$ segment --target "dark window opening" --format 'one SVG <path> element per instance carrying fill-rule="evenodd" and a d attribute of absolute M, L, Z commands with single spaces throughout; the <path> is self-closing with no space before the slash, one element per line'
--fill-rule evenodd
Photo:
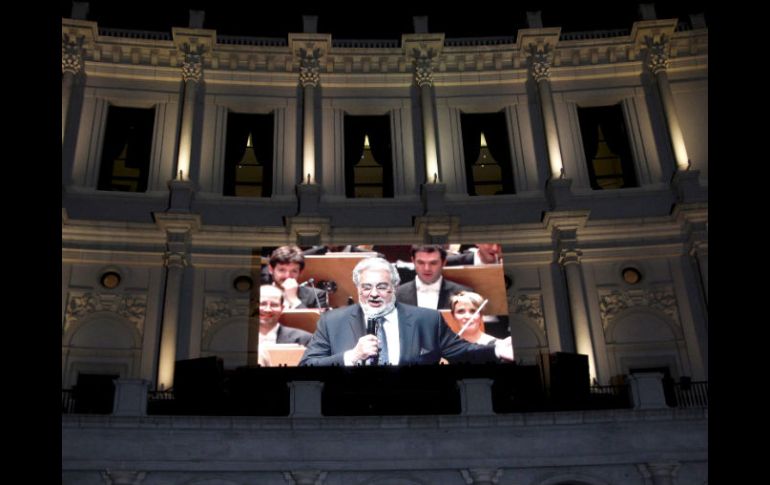
<path fill-rule="evenodd" d="M 372 116 L 359 116 L 345 115 L 344 119 L 345 161 L 345 180 L 346 196 L 350 198 L 393 198 L 393 172 L 390 115 Z"/>
<path fill-rule="evenodd" d="M 145 109 L 110 106 L 108 110 L 107 120 L 97 190 L 135 192 L 145 192 L 147 188 L 154 123 L 154 108 Z"/>
<path fill-rule="evenodd" d="M 270 197 L 272 193 L 274 118 L 273 113 L 267 114 L 244 114 L 228 113 L 223 194 L 227 196 L 248 197 Z"/>
<path fill-rule="evenodd" d="M 636 178 L 627 129 L 623 116 L 623 111 L 621 105 L 605 106 L 604 107 L 578 108 L 578 115 L 585 154 L 591 187 L 596 190 L 603 190 L 625 188 L 638 186 Z"/>
<path fill-rule="evenodd" d="M 507 124 L 504 110 L 496 113 L 471 114 L 461 113 L 461 125 L 466 174 L 467 189 L 469 195 L 486 195 L 515 194 Z"/>
<path fill-rule="evenodd" d="M 118 379 L 119 375 L 83 374 L 79 374 L 76 385 L 73 391 L 75 404 L 74 405 L 74 412 L 86 414 L 111 414 L 113 411 L 114 395 L 115 391 L 114 380 Z"/>

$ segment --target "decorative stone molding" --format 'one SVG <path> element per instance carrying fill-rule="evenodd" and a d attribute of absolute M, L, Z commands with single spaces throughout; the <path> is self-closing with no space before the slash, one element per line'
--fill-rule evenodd
<path fill-rule="evenodd" d="M 542 332 L 545 333 L 544 316 L 542 306 L 541 296 L 537 294 L 528 295 L 524 294 L 517 294 L 519 295 L 509 297 L 508 307 L 510 313 L 520 315 L 535 323 Z"/>
<path fill-rule="evenodd" d="M 501 476 L 502 476 L 503 470 L 499 468 L 495 469 L 489 468 L 473 468 L 469 469 L 462 469 L 460 472 L 467 485 L 494 485 L 498 483 Z"/>
<path fill-rule="evenodd" d="M 653 485 L 658 485 L 671 484 L 676 476 L 678 470 L 681 465 L 677 462 L 665 462 L 661 463 L 649 463 L 637 464 L 637 467 L 641 475 L 647 480 L 651 480 Z"/>
<path fill-rule="evenodd" d="M 247 317 L 249 312 L 249 303 L 247 299 L 241 299 L 218 297 L 207 297 L 204 301 L 202 340 L 209 338 L 211 330 L 220 322 L 235 317 Z"/>
<path fill-rule="evenodd" d="M 583 254 L 581 250 L 573 248 L 562 248 L 559 252 L 558 261 L 560 265 L 565 266 L 571 264 L 580 264 L 580 260 Z"/>
<path fill-rule="evenodd" d="M 179 267 L 183 268 L 188 266 L 190 263 L 188 254 L 184 252 L 172 251 L 168 251 L 164 253 L 163 258 L 164 266 L 169 268 L 174 267 Z"/>
<path fill-rule="evenodd" d="M 182 65 L 182 77 L 185 82 L 190 81 L 198 83 L 203 79 L 203 54 L 208 50 L 206 46 L 202 44 L 198 44 L 193 47 L 188 43 L 186 42 L 181 45 L 180 50 L 184 55 L 184 59 Z"/>
<path fill-rule="evenodd" d="M 68 299 L 65 316 L 65 324 L 63 329 L 64 333 L 76 322 L 93 313 L 100 312 L 111 312 L 132 323 L 142 335 L 147 308 L 147 295 L 123 294 L 107 294 L 87 292 L 83 293 L 73 293 L 68 294 Z"/>
<path fill-rule="evenodd" d="M 83 71 L 83 55 L 85 39 L 85 35 L 80 35 L 75 37 L 71 37 L 65 32 L 62 36 L 62 72 L 65 73 L 69 72 L 76 76 Z"/>
<path fill-rule="evenodd" d="M 673 287 L 665 287 L 648 289 L 620 290 L 615 289 L 611 290 L 599 291 L 599 307 L 604 330 L 608 328 L 609 323 L 620 313 L 630 308 L 651 308 L 659 311 L 666 315 L 679 326 L 680 323 L 677 302 Z"/>
<path fill-rule="evenodd" d="M 668 52 L 670 45 L 669 38 L 664 34 L 657 38 L 657 39 L 650 36 L 645 37 L 644 42 L 648 49 L 648 67 L 653 74 L 656 74 L 667 69 L 669 65 L 669 56 Z"/>
<path fill-rule="evenodd" d="M 302 470 L 300 471 L 284 472 L 284 477 L 289 485 L 322 485 L 322 484 L 326 477 L 328 472 L 316 470 Z"/>
<path fill-rule="evenodd" d="M 551 75 L 550 70 L 552 64 L 553 54 L 553 50 L 550 45 L 546 45 L 538 47 L 531 43 L 528 47 L 530 64 L 530 68 L 534 81 L 539 82 L 549 80 Z"/>
<path fill-rule="evenodd" d="M 425 216 L 415 216 L 414 223 L 415 230 L 420 240 L 428 244 L 444 244 L 454 239 L 454 235 L 459 234 L 460 221 L 458 216 L 437 215 L 433 216 L 427 215 Z"/>
<path fill-rule="evenodd" d="M 106 485 L 140 485 L 143 481 L 147 473 L 142 471 L 142 472 L 131 470 L 113 470 L 107 469 L 101 473 L 103 479 Z"/>

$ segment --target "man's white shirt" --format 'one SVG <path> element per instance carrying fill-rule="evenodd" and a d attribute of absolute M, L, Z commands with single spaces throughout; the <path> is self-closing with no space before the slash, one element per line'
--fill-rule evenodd
<path fill-rule="evenodd" d="M 443 280 L 443 276 L 440 276 L 436 282 L 428 284 L 422 282 L 419 277 L 415 277 L 415 282 L 417 298 L 417 306 L 425 308 L 437 309 L 439 300 L 441 285 Z"/>

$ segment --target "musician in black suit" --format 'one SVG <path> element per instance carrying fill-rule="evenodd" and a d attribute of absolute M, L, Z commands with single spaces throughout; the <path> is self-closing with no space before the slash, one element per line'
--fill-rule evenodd
<path fill-rule="evenodd" d="M 367 258 L 359 262 L 353 271 L 353 280 L 358 291 L 359 303 L 324 313 L 299 365 L 358 365 L 368 362 L 376 356 L 380 364 L 437 364 L 442 357 L 451 362 L 489 362 L 498 359 L 513 360 L 513 350 L 510 337 L 487 345 L 477 345 L 461 339 L 444 323 L 440 313 L 435 310 L 396 303 L 394 293 L 400 279 L 397 271 L 389 262 L 381 258 Z M 367 333 L 370 327 L 377 330 Z"/>
<path fill-rule="evenodd" d="M 302 250 L 297 245 L 281 246 L 273 251 L 269 259 L 268 271 L 273 281 L 273 285 L 283 290 L 284 302 L 284 307 L 289 309 L 302 308 L 327 308 L 326 293 L 322 290 L 300 285 L 297 281 L 305 267 L 305 262 Z"/>
<path fill-rule="evenodd" d="M 280 318 L 283 313 L 283 295 L 280 289 L 271 285 L 262 285 L 260 288 L 260 310 L 259 315 L 260 329 L 260 344 L 267 343 L 295 343 L 307 346 L 313 335 L 305 330 L 285 326 L 278 323 Z"/>
<path fill-rule="evenodd" d="M 448 280 L 443 277 L 442 270 L 447 260 L 447 253 L 442 245 L 413 245 L 410 250 L 411 260 L 414 265 L 416 276 L 414 280 L 400 285 L 396 292 L 396 298 L 398 302 L 421 307 L 436 309 L 450 309 L 450 298 L 461 291 L 473 291 L 471 288 Z"/>

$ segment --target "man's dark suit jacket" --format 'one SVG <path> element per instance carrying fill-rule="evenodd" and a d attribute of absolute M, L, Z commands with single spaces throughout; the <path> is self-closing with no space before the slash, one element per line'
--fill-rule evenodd
<path fill-rule="evenodd" d="M 307 346 L 313 335 L 305 330 L 279 325 L 276 337 L 276 343 L 296 343 Z"/>
<path fill-rule="evenodd" d="M 450 297 L 455 294 L 461 291 L 473 291 L 471 288 L 448 280 L 443 277 L 439 294 L 438 305 L 437 309 L 450 309 Z M 396 291 L 396 297 L 398 302 L 410 305 L 417 306 L 417 298 L 416 279 L 399 286 Z"/>
<path fill-rule="evenodd" d="M 314 289 L 308 286 L 298 287 L 298 291 L 297 295 L 301 302 L 296 308 L 324 308 L 327 306 L 326 292 L 319 289 Z M 315 294 L 318 294 L 318 301 L 316 301 Z M 320 301 L 320 307 L 318 304 Z"/>
<path fill-rule="evenodd" d="M 437 364 L 442 356 L 451 363 L 460 362 L 487 362 L 496 361 L 494 346 L 484 346 L 470 343 L 458 337 L 444 322 L 439 311 L 396 303 L 396 310 L 398 314 L 400 357 L 399 365 L 428 364 Z M 365 335 L 365 329 L 363 311 L 358 303 L 324 313 L 319 320 L 316 330 L 299 364 L 321 366 L 344 365 L 344 352 L 353 349 L 361 337 Z"/>

